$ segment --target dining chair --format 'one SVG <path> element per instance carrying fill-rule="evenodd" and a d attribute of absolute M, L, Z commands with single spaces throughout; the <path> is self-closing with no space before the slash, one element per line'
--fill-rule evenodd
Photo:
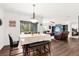
<path fill-rule="evenodd" d="M 9 38 L 10 46 L 9 56 L 11 56 L 11 52 L 16 49 L 13 49 L 17 47 L 18 47 L 19 41 L 13 41 L 12 36 L 11 38 L 10 34 L 8 34 Z"/>

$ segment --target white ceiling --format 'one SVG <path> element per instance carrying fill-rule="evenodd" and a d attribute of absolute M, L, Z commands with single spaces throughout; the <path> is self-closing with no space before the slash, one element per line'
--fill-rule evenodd
<path fill-rule="evenodd" d="M 66 19 L 66 18 L 79 15 L 79 4 L 77 3 L 39 3 L 41 4 L 36 4 L 35 10 L 36 14 L 36 15 L 40 15 L 44 17 L 57 18 L 55 17 L 59 18 Z M 31 3 L 29 4 L 30 3 L 23 4 L 25 3 L 2 3 L 1 5 L 0 3 L 0 7 L 4 8 L 6 10 L 19 12 L 23 13 L 27 13 L 32 14 L 33 10 L 33 7 Z M 74 17 L 73 18 L 74 20 Z"/>

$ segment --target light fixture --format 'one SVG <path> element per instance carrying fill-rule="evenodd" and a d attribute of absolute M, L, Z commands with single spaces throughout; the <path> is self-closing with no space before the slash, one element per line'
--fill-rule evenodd
<path fill-rule="evenodd" d="M 33 4 L 33 15 L 32 19 L 28 20 L 31 21 L 33 23 L 37 23 L 38 21 L 39 20 L 35 19 L 35 6 L 37 5 Z"/>

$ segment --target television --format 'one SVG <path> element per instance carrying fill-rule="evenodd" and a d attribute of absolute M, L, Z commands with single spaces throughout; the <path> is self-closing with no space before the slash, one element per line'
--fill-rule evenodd
<path fill-rule="evenodd" d="M 62 31 L 63 33 L 63 25 L 59 24 L 56 24 L 54 28 L 54 35 L 59 35 Z"/>
<path fill-rule="evenodd" d="M 58 35 L 63 32 L 68 32 L 68 25 L 57 24 L 54 26 L 52 26 L 52 34 L 54 35 Z"/>

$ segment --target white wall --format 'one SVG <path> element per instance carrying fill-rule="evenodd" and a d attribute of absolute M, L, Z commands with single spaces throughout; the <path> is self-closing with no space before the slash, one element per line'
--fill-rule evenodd
<path fill-rule="evenodd" d="M 8 34 L 11 34 L 13 39 L 15 40 L 13 41 L 19 40 L 20 30 L 20 20 L 27 20 L 28 18 L 27 14 L 26 16 L 19 13 L 12 12 L 8 11 L 6 11 L 5 14 L 5 27 L 6 27 L 5 31 L 6 35 L 5 33 L 6 38 L 5 36 L 6 42 L 5 40 L 5 45 L 8 45 L 9 43 Z M 15 20 L 16 22 L 16 27 L 9 27 L 9 21 L 11 20 Z"/>
<path fill-rule="evenodd" d="M 2 25 L 0 27 L 0 47 L 1 49 L 4 45 L 4 36 L 5 38 L 4 33 L 4 12 L 2 8 L 0 8 L 0 19 L 2 19 Z"/>
<path fill-rule="evenodd" d="M 15 41 L 19 40 L 20 32 L 20 20 L 28 21 L 31 17 L 31 16 L 27 14 L 19 13 L 16 12 L 3 10 L 4 9 L 0 8 L 0 18 L 2 19 L 2 23 L 3 23 L 1 27 L 0 25 L 0 50 L 3 46 L 8 45 L 9 45 L 9 39 L 8 34 L 11 34 L 13 39 L 15 40 L 13 41 Z M 9 27 L 9 20 L 15 20 L 16 22 L 16 27 Z M 40 23 L 39 21 L 38 26 L 38 32 L 41 32 L 39 23 Z M 42 19 L 40 16 L 39 20 Z"/>
<path fill-rule="evenodd" d="M 74 27 L 72 28 L 77 28 L 78 30 L 78 14 L 74 14 L 74 16 L 72 15 L 69 17 L 57 17 L 54 18 L 52 17 L 53 18 L 49 17 L 45 18 L 47 17 L 43 18 L 43 23 L 44 21 L 43 26 L 43 30 L 41 31 L 49 30 L 49 26 L 51 23 L 44 23 L 49 21 L 56 22 L 54 24 L 52 23 L 52 25 L 58 24 L 61 24 L 66 25 L 64 24 L 68 25 L 68 31 L 70 32 L 69 35 L 72 36 L 71 33 L 72 32 L 71 28 Z M 44 28 L 45 26 L 46 28 L 47 29 Z"/>
<path fill-rule="evenodd" d="M 5 39 L 4 37 L 5 41 L 4 40 L 5 44 L 5 45 L 9 45 L 9 41 L 8 34 L 11 34 L 14 40 L 14 41 L 19 40 L 20 32 L 20 20 L 28 21 L 31 17 L 30 16 L 30 15 L 20 13 L 9 11 L 5 11 L 5 18 L 4 16 L 5 22 Z M 9 27 L 9 20 L 15 20 L 16 22 L 16 27 Z M 42 31 L 40 29 L 39 23 L 38 22 L 38 32 Z M 40 21 L 40 18 L 39 19 Z"/>
<path fill-rule="evenodd" d="M 4 45 L 8 45 L 9 44 L 9 38 L 8 38 L 8 34 L 11 34 L 12 33 L 12 36 L 14 40 L 18 40 L 19 39 L 19 35 L 20 35 L 20 20 L 24 20 L 26 21 L 31 18 L 31 15 L 28 14 L 19 13 L 20 12 L 6 11 L 6 10 L 4 10 L 0 7 L 0 17 L 2 20 L 3 21 L 3 25 L 2 26 L 0 26 L 0 48 L 2 48 Z M 73 26 L 71 25 L 72 22 L 75 22 L 77 24 L 78 21 L 78 14 L 79 14 L 78 11 L 76 13 L 73 13 L 71 12 L 73 14 L 69 14 L 67 18 L 67 15 L 66 16 L 64 16 L 65 14 L 63 13 L 63 16 L 62 15 L 60 16 L 58 15 L 58 13 L 56 12 L 57 14 L 55 15 L 55 17 L 44 17 L 44 18 L 39 18 L 39 24 L 38 24 L 38 32 L 43 32 L 45 29 L 43 26 L 40 26 L 41 23 L 42 25 L 46 25 L 48 29 L 48 26 L 51 24 L 47 25 L 47 24 L 45 24 L 42 21 L 48 21 L 48 20 L 51 20 L 56 23 L 68 24 L 68 29 L 71 32 L 71 26 Z M 15 20 L 16 21 L 16 27 L 9 27 L 9 20 Z M 52 12 L 51 16 L 54 16 L 54 15 L 52 15 L 54 13 Z M 59 14 L 61 14 L 61 12 Z M 75 25 L 76 27 L 77 25 Z M 47 8 L 47 7 L 46 7 Z M 45 10 L 45 9 L 44 9 Z M 70 9 L 71 10 L 71 9 Z M 42 10 L 41 10 L 42 11 Z M 56 10 L 55 10 L 56 11 Z M 51 13 L 51 12 L 50 12 Z M 44 15 L 44 14 L 43 14 Z M 48 14 L 49 15 L 49 14 Z"/>

